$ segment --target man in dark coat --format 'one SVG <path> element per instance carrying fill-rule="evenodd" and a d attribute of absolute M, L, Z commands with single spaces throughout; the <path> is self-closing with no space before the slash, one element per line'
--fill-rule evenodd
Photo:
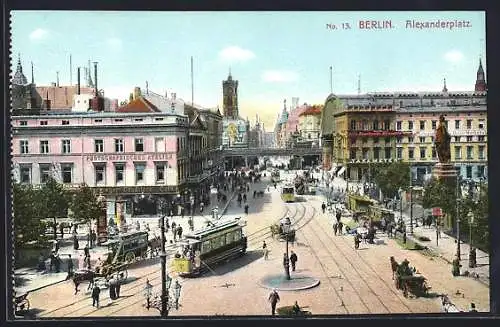
<path fill-rule="evenodd" d="M 67 268 L 68 272 L 67 279 L 69 279 L 73 276 L 73 272 L 74 266 L 71 255 L 70 253 L 68 256 L 68 261 Z"/>
<path fill-rule="evenodd" d="M 95 285 L 92 290 L 92 297 L 93 303 L 92 305 L 98 308 L 99 308 L 99 304 L 100 288 L 96 285 Z"/>
<path fill-rule="evenodd" d="M 270 294 L 268 299 L 271 304 L 271 309 L 273 317 L 275 315 L 276 307 L 277 304 L 280 300 L 279 294 L 278 294 L 276 289 L 274 289 Z"/>
<path fill-rule="evenodd" d="M 295 254 L 293 250 L 291 251 L 290 260 L 292 268 L 292 271 L 295 271 L 296 265 L 297 260 L 298 262 L 298 258 L 296 254 L 296 252 Z"/>
<path fill-rule="evenodd" d="M 339 208 L 336 213 L 336 218 L 339 223 L 341 219 L 341 211 Z"/>
<path fill-rule="evenodd" d="M 321 207 L 322 209 L 323 215 L 325 212 L 326 208 L 326 204 L 323 202 Z"/>

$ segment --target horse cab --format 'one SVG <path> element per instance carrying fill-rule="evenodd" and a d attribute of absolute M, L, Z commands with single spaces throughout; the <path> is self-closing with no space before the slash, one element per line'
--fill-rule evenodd
<path fill-rule="evenodd" d="M 180 246 L 171 263 L 173 270 L 183 277 L 195 277 L 211 269 L 216 265 L 230 260 L 245 254 L 247 247 L 247 238 L 243 232 L 243 225 L 238 218 L 233 220 L 218 223 L 186 235 L 180 242 Z"/>

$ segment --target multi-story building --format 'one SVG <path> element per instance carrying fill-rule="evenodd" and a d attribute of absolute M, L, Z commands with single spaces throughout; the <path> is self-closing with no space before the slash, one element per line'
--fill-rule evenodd
<path fill-rule="evenodd" d="M 287 125 L 289 116 L 289 112 L 287 111 L 286 102 L 286 98 L 284 101 L 283 111 L 282 109 L 281 115 L 278 115 L 278 120 L 275 128 L 276 136 L 276 143 L 277 147 L 285 148 L 289 143 L 290 141 L 290 136 L 291 136 L 293 132 L 288 129 L 287 130 Z"/>
<path fill-rule="evenodd" d="M 402 131 L 396 131 L 393 121 L 397 111 L 391 105 L 381 106 L 355 106 L 351 105 L 344 108 L 339 108 L 333 112 L 334 120 L 333 153 L 333 158 L 336 163 L 343 166 L 347 178 L 357 180 L 370 180 L 370 165 L 395 161 L 396 143 L 396 137 L 402 137 L 405 133 Z"/>
<path fill-rule="evenodd" d="M 299 136 L 298 143 L 307 143 L 313 146 L 320 146 L 321 140 L 321 118 L 322 106 L 318 105 L 308 106 L 309 107 L 299 114 L 299 118 L 298 127 Z"/>

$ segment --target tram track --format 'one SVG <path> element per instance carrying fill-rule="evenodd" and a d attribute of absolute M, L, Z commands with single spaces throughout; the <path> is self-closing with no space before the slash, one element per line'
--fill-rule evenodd
<path fill-rule="evenodd" d="M 311 252 L 316 259 L 316 260 L 321 267 L 328 281 L 336 296 L 340 299 L 341 303 L 344 303 L 344 300 L 337 290 L 333 282 L 332 281 L 332 277 L 329 277 L 329 275 L 328 271 L 326 267 L 320 258 L 317 252 L 313 250 L 311 250 Z M 304 231 L 301 229 L 307 224 L 305 224 L 300 228 L 303 239 L 306 243 L 310 244 L 310 242 L 309 238 L 304 235 Z M 306 205 L 299 203 L 298 207 L 301 207 L 303 210 L 303 215 L 304 217 L 307 209 Z M 311 206 L 313 210 L 313 214 L 309 220 L 310 221 L 314 218 L 316 214 L 316 210 L 315 208 Z M 350 313 L 348 309 L 345 305 L 341 305 L 343 308 L 346 314 Z"/>
<path fill-rule="evenodd" d="M 360 278 L 369 289 L 372 294 L 375 295 L 378 300 L 387 311 L 391 313 L 389 309 L 384 303 L 380 297 L 367 282 L 363 277 L 353 262 L 350 258 L 349 254 L 342 250 L 340 246 L 338 246 L 334 240 L 334 238 L 323 229 L 323 226 L 319 226 L 321 230 L 331 242 L 335 247 L 336 251 L 342 254 L 345 259 L 345 261 L 349 263 L 352 268 L 352 271 L 355 271 Z M 414 312 L 411 309 L 404 301 L 401 294 L 396 292 L 393 288 L 391 284 L 387 283 L 379 273 L 368 263 L 363 259 L 358 251 L 354 252 L 358 257 L 364 266 L 368 268 L 390 291 L 408 311 L 410 313 Z M 343 244 L 350 248 L 350 246 L 347 241 L 343 236 L 340 236 Z M 319 236 L 315 229 L 311 227 L 319 240 Z M 323 244 L 325 242 L 321 241 Z M 316 223 L 319 225 L 319 222 Z"/>

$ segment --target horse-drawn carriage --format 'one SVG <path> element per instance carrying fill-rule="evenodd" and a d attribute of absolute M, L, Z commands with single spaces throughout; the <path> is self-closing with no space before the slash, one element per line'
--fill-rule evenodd
<path fill-rule="evenodd" d="M 158 253 L 161 243 L 158 237 L 148 241 L 148 232 L 132 232 L 126 234 L 120 235 L 117 239 L 108 241 L 102 245 L 108 246 L 108 251 L 106 255 L 106 259 L 98 262 L 94 270 L 88 269 L 76 270 L 73 275 L 73 280 L 76 286 L 82 282 L 88 281 L 92 283 L 97 278 L 103 278 L 107 282 L 114 274 L 120 279 L 127 279 L 128 275 L 128 265 L 139 259 L 146 259 L 148 254 L 149 247 L 151 256 Z"/>
<path fill-rule="evenodd" d="M 400 264 L 397 263 L 393 256 L 390 259 L 393 276 L 396 288 L 402 290 L 405 297 L 408 297 L 409 293 L 411 293 L 417 297 L 427 295 L 430 288 L 427 284 L 425 276 L 420 276 L 416 275 L 416 269 L 409 266 L 409 261 L 405 260 Z"/>

